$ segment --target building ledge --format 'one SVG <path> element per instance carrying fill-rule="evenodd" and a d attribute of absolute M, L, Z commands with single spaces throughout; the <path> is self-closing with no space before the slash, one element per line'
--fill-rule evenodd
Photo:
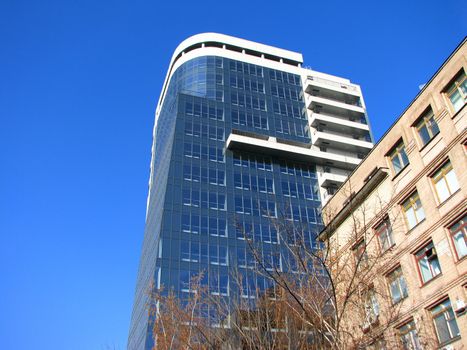
<path fill-rule="evenodd" d="M 330 238 L 334 232 L 346 219 L 367 197 L 388 175 L 386 169 L 376 167 L 365 180 L 365 182 L 358 192 L 350 194 L 349 198 L 344 203 L 343 207 L 333 218 L 319 234 L 317 238 L 321 241 L 324 241 Z"/>
<path fill-rule="evenodd" d="M 356 139 L 349 137 L 333 134 L 329 132 L 323 131 L 316 131 L 312 133 L 313 145 L 322 146 L 323 142 L 327 142 L 327 144 L 343 147 L 347 149 L 351 148 L 352 149 L 359 152 L 366 152 L 370 151 L 373 147 L 373 143 L 372 142 Z"/>
<path fill-rule="evenodd" d="M 292 159 L 300 161 L 312 162 L 316 164 L 331 165 L 348 170 L 352 170 L 360 163 L 361 159 L 324 152 L 318 150 L 312 149 L 310 144 L 302 144 L 297 142 L 282 140 L 278 140 L 274 137 L 271 137 L 233 130 L 226 140 L 226 149 L 233 150 L 242 150 L 282 157 L 288 159 Z"/>
<path fill-rule="evenodd" d="M 369 125 L 346 119 L 328 115 L 319 113 L 312 113 L 310 120 L 310 125 L 315 127 L 321 123 L 332 124 L 330 125 L 336 126 L 342 129 L 350 128 L 361 131 L 365 132 L 369 132 Z"/>
<path fill-rule="evenodd" d="M 363 115 L 365 114 L 365 111 L 363 107 L 358 106 L 337 101 L 322 97 L 310 95 L 307 98 L 307 103 L 308 109 L 309 109 L 313 110 L 313 105 L 315 104 L 332 106 L 336 108 L 339 108 L 345 110 L 349 110 L 360 113 Z"/>

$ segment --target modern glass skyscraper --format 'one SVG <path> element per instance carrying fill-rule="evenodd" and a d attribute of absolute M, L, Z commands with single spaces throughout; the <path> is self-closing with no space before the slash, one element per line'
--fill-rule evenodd
<path fill-rule="evenodd" d="M 248 293 L 248 289 L 242 290 L 235 289 L 231 280 L 231 269 L 247 269 L 251 259 L 243 234 L 249 234 L 261 248 L 264 260 L 279 267 L 283 264 L 274 252 L 279 244 L 278 236 L 270 217 L 279 217 L 306 225 L 307 239 L 312 243 L 321 226 L 320 207 L 373 146 L 360 88 L 347 80 L 303 68 L 301 54 L 219 34 L 207 33 L 188 38 L 175 50 L 156 110 L 145 232 L 128 343 L 128 349 L 149 349 L 153 344 L 151 325 L 147 312 L 147 291 L 153 280 L 156 288 L 162 285 L 173 289 L 182 296 L 190 291 L 190 278 L 202 271 L 212 293 L 229 298 Z M 267 281 L 255 280 L 258 288 L 267 288 Z"/>

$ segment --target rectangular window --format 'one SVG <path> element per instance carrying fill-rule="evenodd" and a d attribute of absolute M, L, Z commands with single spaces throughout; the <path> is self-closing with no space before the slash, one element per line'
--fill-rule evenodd
<path fill-rule="evenodd" d="M 216 74 L 216 84 L 221 85 L 223 84 L 223 75 L 221 74 Z"/>
<path fill-rule="evenodd" d="M 402 141 L 397 144 L 389 154 L 389 157 L 391 161 L 393 169 L 395 174 L 398 174 L 403 168 L 409 164 L 409 161 L 406 152 L 404 143 Z"/>
<path fill-rule="evenodd" d="M 404 350 L 422 350 L 422 348 L 418 335 L 415 324 L 413 320 L 398 328 L 398 331 L 402 345 Z"/>
<path fill-rule="evenodd" d="M 242 188 L 242 179 L 241 174 L 237 173 L 234 173 L 234 184 L 235 188 L 243 189 Z"/>
<path fill-rule="evenodd" d="M 384 252 L 395 244 L 391 225 L 389 218 L 385 218 L 382 223 L 379 224 L 375 229 L 375 231 L 379 239 L 380 244 L 382 252 Z"/>
<path fill-rule="evenodd" d="M 376 322 L 378 318 L 379 314 L 379 305 L 374 290 L 369 290 L 366 294 L 364 298 L 364 308 L 365 312 L 366 324 L 370 325 Z"/>
<path fill-rule="evenodd" d="M 243 210 L 244 214 L 252 215 L 251 214 L 251 198 L 243 198 Z"/>
<path fill-rule="evenodd" d="M 426 144 L 439 133 L 439 129 L 437 124 L 434 118 L 433 110 L 430 108 L 416 121 L 415 126 L 419 135 L 422 145 Z"/>
<path fill-rule="evenodd" d="M 461 259 L 467 255 L 467 241 L 466 237 L 467 229 L 467 215 L 466 215 L 449 228 L 450 234 L 454 244 L 455 249 L 458 259 Z"/>
<path fill-rule="evenodd" d="M 415 192 L 402 204 L 405 215 L 406 220 L 409 230 L 416 226 L 419 223 L 425 219 L 425 215 L 424 210 L 422 206 L 417 192 Z"/>
<path fill-rule="evenodd" d="M 415 253 L 416 258 L 418 267 L 421 277 L 423 284 L 429 281 L 438 275 L 441 274 L 441 270 L 436 250 L 432 242 L 430 243 Z"/>
<path fill-rule="evenodd" d="M 190 232 L 191 228 L 190 221 L 190 215 L 188 214 L 183 214 L 182 217 L 182 231 L 186 232 Z"/>
<path fill-rule="evenodd" d="M 243 267 L 244 268 L 247 266 L 246 253 L 245 249 L 242 247 L 238 247 L 236 257 L 237 255 L 237 263 L 239 267 Z"/>
<path fill-rule="evenodd" d="M 441 346 L 456 338 L 461 336 L 459 330 L 456 320 L 455 315 L 452 309 L 451 304 L 449 298 L 438 305 L 434 307 L 430 311 L 432 316 L 438 339 Z"/>
<path fill-rule="evenodd" d="M 185 113 L 188 115 L 193 115 L 193 103 L 191 102 L 186 102 L 185 109 Z"/>
<path fill-rule="evenodd" d="M 440 203 L 444 202 L 447 199 L 459 189 L 459 185 L 454 171 L 452 165 L 450 161 L 448 161 L 432 176 L 432 180 Z"/>
<path fill-rule="evenodd" d="M 192 271 L 182 270 L 180 272 L 180 279 L 179 277 L 180 285 L 180 290 L 184 292 L 193 292 L 195 291 L 191 289 L 191 287 L 194 282 L 196 276 L 196 272 Z"/>
<path fill-rule="evenodd" d="M 365 240 L 361 240 L 353 249 L 354 249 L 354 253 L 356 260 L 357 264 L 361 265 L 363 264 L 367 264 L 368 260 L 368 256 L 366 247 L 366 243 Z"/>
<path fill-rule="evenodd" d="M 242 185 L 244 190 L 250 190 L 250 176 L 247 174 L 242 174 Z"/>
<path fill-rule="evenodd" d="M 235 209 L 236 213 L 243 213 L 243 206 L 242 197 L 235 197 Z"/>
<path fill-rule="evenodd" d="M 392 301 L 395 304 L 402 300 L 408 296 L 408 291 L 406 281 L 403 275 L 401 267 L 400 266 L 386 276 L 389 284 Z"/>
<path fill-rule="evenodd" d="M 185 232 L 190 232 L 195 234 L 199 234 L 200 217 L 197 215 L 182 214 L 182 231 Z"/>
<path fill-rule="evenodd" d="M 190 242 L 182 241 L 181 244 L 181 259 L 184 261 L 189 261 L 190 259 Z"/>
<path fill-rule="evenodd" d="M 314 208 L 309 207 L 307 208 L 308 222 L 312 223 L 316 223 L 317 221 L 317 215 Z M 317 209 L 318 216 L 319 218 L 319 212 Z"/>
<path fill-rule="evenodd" d="M 276 217 L 276 207 L 275 202 L 267 200 L 260 200 L 260 209 L 262 216 L 269 217 Z"/>
<path fill-rule="evenodd" d="M 227 257 L 227 248 L 225 247 L 214 245 L 210 245 L 209 248 L 209 260 L 210 264 L 217 265 L 222 265 L 226 266 L 228 258 Z"/>
<path fill-rule="evenodd" d="M 464 71 L 462 70 L 454 80 L 446 89 L 446 93 L 453 107 L 455 112 L 459 111 L 467 102 L 467 81 L 466 76 Z"/>

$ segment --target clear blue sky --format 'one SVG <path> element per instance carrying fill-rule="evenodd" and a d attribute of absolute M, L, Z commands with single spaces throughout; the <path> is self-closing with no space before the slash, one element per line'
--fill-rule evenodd
<path fill-rule="evenodd" d="M 251 1 L 71 1 L 57 0 L 37 1 L 3 0 L 0 5 L 0 346 L 4 349 L 125 349 L 144 224 L 154 110 L 173 49 L 186 37 L 200 32 L 215 31 L 301 52 L 306 64 L 316 70 L 347 77 L 362 86 L 375 136 L 379 138 L 417 93 L 419 85 L 425 83 L 467 33 L 467 6 L 460 1 L 276 1 L 259 2 Z"/>

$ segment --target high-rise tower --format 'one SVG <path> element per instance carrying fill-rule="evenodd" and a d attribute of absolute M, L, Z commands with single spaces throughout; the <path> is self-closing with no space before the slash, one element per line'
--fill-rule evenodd
<path fill-rule="evenodd" d="M 300 222 L 307 227 L 309 241 L 313 241 L 320 230 L 322 203 L 328 199 L 373 146 L 365 108 L 360 88 L 348 80 L 302 68 L 302 54 L 219 34 L 207 33 L 193 36 L 182 42 L 173 55 L 156 110 L 145 232 L 128 343 L 128 349 L 149 349 L 153 343 L 150 323 L 146 308 L 148 287 L 153 280 L 156 287 L 163 285 L 172 288 L 182 296 L 190 291 L 190 277 L 204 270 L 211 292 L 229 298 L 249 291 L 235 290 L 229 278 L 229 271 L 248 267 L 248 251 L 244 238 L 245 231 L 261 246 L 263 258 L 280 267 L 281 259 L 271 253 L 279 245 L 277 233 L 269 218 L 281 215 L 287 220 Z M 263 281 L 256 281 L 258 288 L 266 288 Z"/>

